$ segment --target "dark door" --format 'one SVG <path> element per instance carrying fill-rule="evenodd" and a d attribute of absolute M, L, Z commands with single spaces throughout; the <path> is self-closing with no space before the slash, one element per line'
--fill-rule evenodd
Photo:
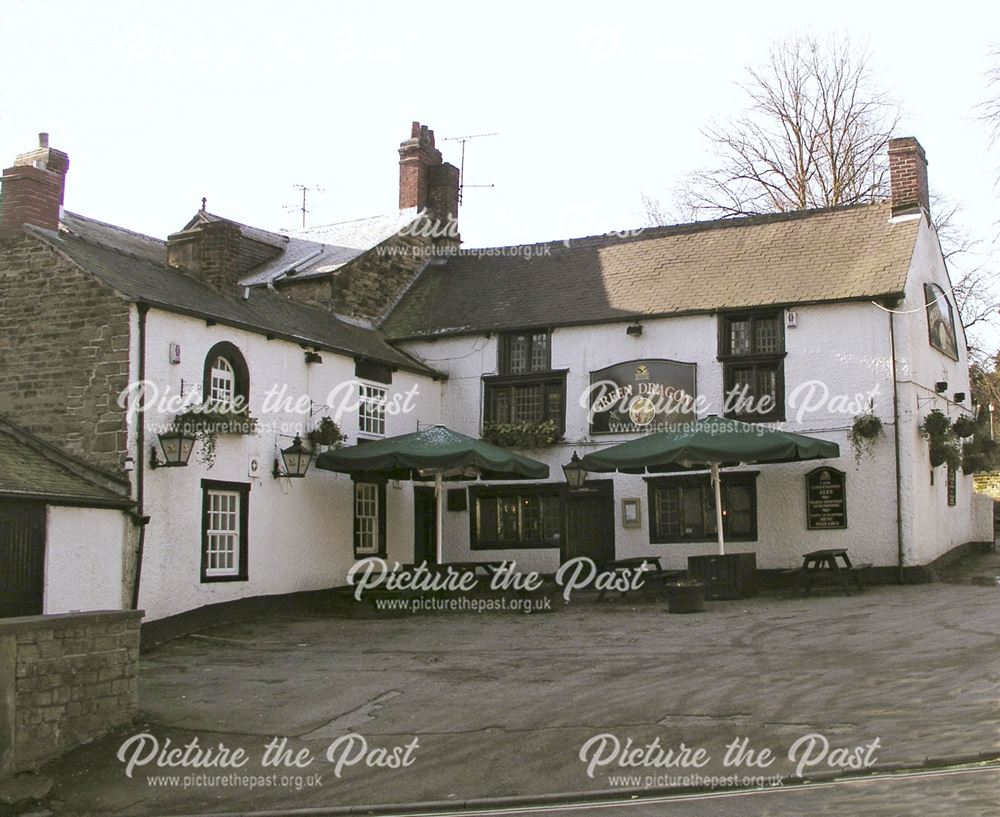
<path fill-rule="evenodd" d="M 425 561 L 429 564 L 436 564 L 437 560 L 436 551 L 436 500 L 433 487 L 415 486 L 414 491 L 414 563 L 419 564 Z"/>
<path fill-rule="evenodd" d="M 566 538 L 561 555 L 564 562 L 572 558 L 582 556 L 590 558 L 599 565 L 615 560 L 613 487 L 610 483 L 606 486 L 588 487 L 582 490 L 568 492 L 566 502 Z"/>
<path fill-rule="evenodd" d="M 44 504 L 0 501 L 0 617 L 35 615 L 42 614 L 43 596 L 46 509 Z"/>

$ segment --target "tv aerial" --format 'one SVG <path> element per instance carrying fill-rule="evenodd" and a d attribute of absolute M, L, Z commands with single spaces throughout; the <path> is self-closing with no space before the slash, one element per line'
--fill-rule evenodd
<path fill-rule="evenodd" d="M 464 197 L 464 190 L 466 187 L 473 188 L 494 188 L 495 184 L 466 184 L 464 168 L 465 160 L 466 143 L 472 140 L 482 138 L 500 135 L 497 132 L 466 135 L 455 137 L 445 137 L 441 141 L 455 141 L 460 142 L 461 146 L 460 171 L 460 179 L 458 199 L 460 204 Z"/>
<path fill-rule="evenodd" d="M 300 184 L 296 184 L 292 186 L 301 192 L 301 204 L 284 206 L 283 210 L 287 212 L 301 212 L 301 224 L 302 228 L 306 228 L 306 219 L 307 215 L 310 211 L 307 206 L 307 194 L 311 192 L 321 193 L 326 191 L 324 187 L 317 185 L 310 186 Z"/>

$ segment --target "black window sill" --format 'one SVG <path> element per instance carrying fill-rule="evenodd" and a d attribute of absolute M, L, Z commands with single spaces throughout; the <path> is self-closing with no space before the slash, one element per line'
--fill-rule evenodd
<path fill-rule="evenodd" d="M 249 580 L 248 575 L 240 574 L 236 575 L 204 576 L 201 579 L 201 583 L 237 582 L 244 582 Z"/>

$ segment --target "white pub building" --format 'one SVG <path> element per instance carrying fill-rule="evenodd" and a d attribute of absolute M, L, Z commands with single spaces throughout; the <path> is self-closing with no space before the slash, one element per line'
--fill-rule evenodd
<path fill-rule="evenodd" d="M 121 368 L 94 423 L 121 423 L 113 447 L 76 434 L 68 444 L 61 424 L 41 421 L 34 399 L 12 390 L 0 402 L 5 421 L 128 485 L 130 508 L 109 502 L 102 511 L 125 519 L 112 543 L 63 549 L 43 570 L 56 576 L 97 567 L 115 577 L 100 599 L 40 580 L 34 603 L 45 612 L 138 604 L 151 620 L 238 598 L 342 586 L 355 560 L 372 555 L 407 564 L 434 558 L 434 490 L 418 484 L 311 470 L 295 479 L 296 455 L 335 440 L 315 433 L 336 423 L 348 446 L 437 424 L 512 447 L 551 466 L 546 482 L 449 482 L 441 551 L 446 562 L 515 560 L 522 569 L 552 572 L 574 555 L 601 561 L 655 555 L 666 568 L 684 569 L 688 556 L 714 552 L 716 539 L 714 502 L 707 472 L 590 475 L 582 490 L 569 490 L 561 468 L 571 459 L 694 415 L 670 413 L 672 401 L 693 402 L 698 414 L 725 414 L 832 441 L 840 445 L 840 459 L 723 470 L 724 535 L 736 550 L 753 552 L 763 573 L 799 566 L 805 551 L 843 547 L 885 581 L 923 579 L 932 565 L 993 536 L 990 502 L 977 496 L 958 455 L 961 439 L 937 444 L 920 430 L 935 409 L 952 421 L 973 417 L 966 344 L 941 248 L 929 215 L 925 153 L 912 137 L 890 142 L 891 198 L 872 204 L 680 225 L 524 246 L 467 250 L 435 227 L 458 214 L 458 175 L 434 146 L 433 132 L 417 124 L 400 148 L 400 208 L 391 214 L 288 234 L 256 229 L 203 210 L 165 242 L 61 211 L 66 165 L 45 145 L 4 173 L 0 279 L 28 283 L 8 290 L 2 310 L 23 309 L 32 275 L 71 281 L 47 310 L 84 296 L 119 307 L 106 341 L 122 347 Z M 249 408 L 247 426 L 200 429 L 186 467 L 168 467 L 187 454 L 169 434 L 193 396 L 225 403 L 240 398 Z M 20 186 L 56 182 L 40 174 L 59 175 L 56 211 L 21 207 Z M 62 342 L 67 368 L 87 367 L 70 323 Z"/>

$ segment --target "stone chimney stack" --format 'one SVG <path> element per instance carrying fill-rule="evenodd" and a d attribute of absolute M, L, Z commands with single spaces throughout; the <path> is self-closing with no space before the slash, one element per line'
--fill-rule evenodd
<path fill-rule="evenodd" d="M 13 166 L 3 170 L 2 181 L 2 198 L 0 202 L 0 236 L 19 235 L 25 225 L 29 224 L 52 230 L 58 230 L 64 197 L 65 179 L 69 166 L 69 160 L 66 153 L 49 147 L 49 134 L 39 133 L 39 148 L 17 156 Z"/>
<path fill-rule="evenodd" d="M 930 214 L 926 156 L 922 147 L 916 138 L 912 137 L 890 139 L 888 147 L 891 193 L 892 215 L 898 215 L 922 211 L 930 219 Z"/>
<path fill-rule="evenodd" d="M 414 208 L 430 211 L 431 215 L 445 222 L 450 217 L 457 220 L 459 200 L 459 169 L 443 161 L 441 152 L 435 147 L 434 131 L 418 122 L 412 122 L 410 139 L 402 142 L 399 149 L 400 167 L 399 209 Z"/>
<path fill-rule="evenodd" d="M 217 291 L 235 297 L 239 291 L 239 280 L 245 273 L 240 264 L 242 233 L 239 225 L 222 219 L 203 223 L 196 226 L 168 236 L 167 245 L 167 264 L 178 269 L 207 284 Z"/>

